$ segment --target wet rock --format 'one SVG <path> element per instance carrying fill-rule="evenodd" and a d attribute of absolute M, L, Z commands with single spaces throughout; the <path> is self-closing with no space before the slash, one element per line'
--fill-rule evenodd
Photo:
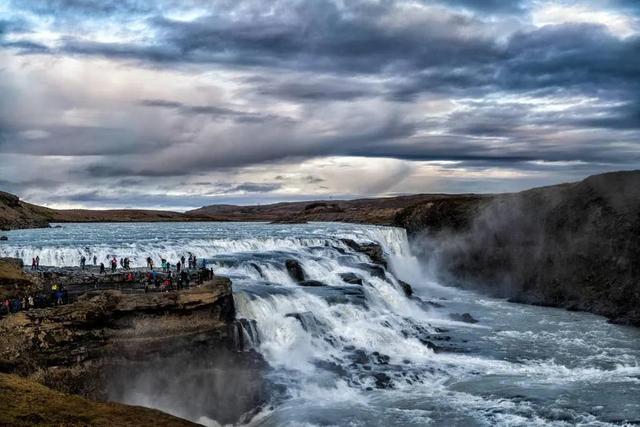
<path fill-rule="evenodd" d="M 260 276 L 260 277 L 264 277 L 263 271 L 259 265 L 255 263 L 251 263 L 250 265 L 257 271 Z"/>
<path fill-rule="evenodd" d="M 0 236 L 0 241 L 7 241 L 8 239 L 8 237 L 4 235 L 2 236 Z"/>
<path fill-rule="evenodd" d="M 362 287 L 352 285 L 343 287 L 335 286 L 315 286 L 307 287 L 306 291 L 322 298 L 330 304 L 344 304 L 349 303 L 361 306 L 366 306 L 366 298 Z"/>
<path fill-rule="evenodd" d="M 376 388 L 381 389 L 386 389 L 393 388 L 393 385 L 391 377 L 385 373 L 379 373 L 374 373 L 372 377 L 376 380 L 375 381 Z"/>
<path fill-rule="evenodd" d="M 357 268 L 367 271 L 371 276 L 386 280 L 386 270 L 382 267 L 378 265 L 369 264 L 365 263 L 359 263 L 354 266 Z"/>
<path fill-rule="evenodd" d="M 316 337 L 321 335 L 323 331 L 326 327 L 326 325 L 317 319 L 313 313 L 309 312 L 298 312 L 296 313 L 289 313 L 284 316 L 286 317 L 290 317 L 295 319 L 299 321 L 303 329 L 311 334 Z"/>
<path fill-rule="evenodd" d="M 285 261 L 285 266 L 290 276 L 293 280 L 297 282 L 301 282 L 306 279 L 306 275 L 301 265 L 298 261 L 293 259 L 290 259 Z"/>
<path fill-rule="evenodd" d="M 477 323 L 479 322 L 468 313 L 458 314 L 460 313 L 450 313 L 449 316 L 452 320 L 458 321 L 466 323 L 470 323 L 472 324 Z"/>
<path fill-rule="evenodd" d="M 314 362 L 315 366 L 321 369 L 331 372 L 335 374 L 340 378 L 344 378 L 348 377 L 348 371 L 342 366 L 334 362 L 330 361 L 320 360 Z"/>
<path fill-rule="evenodd" d="M 402 289 L 404 293 L 407 297 L 411 297 L 413 294 L 413 290 L 411 286 L 407 283 L 401 280 L 398 280 L 398 282 Z"/>
<path fill-rule="evenodd" d="M 320 287 L 327 286 L 327 285 L 320 281 L 316 280 L 303 280 L 298 283 L 298 285 L 308 287 Z"/>
<path fill-rule="evenodd" d="M 339 275 L 344 282 L 349 284 L 358 285 L 362 285 L 363 281 L 361 277 L 354 273 L 341 273 Z"/>
<path fill-rule="evenodd" d="M 384 365 L 388 364 L 390 360 L 390 356 L 384 354 L 380 354 L 380 353 L 376 351 L 377 352 L 372 353 L 373 359 L 376 364 Z"/>
<path fill-rule="evenodd" d="M 369 358 L 364 350 L 358 349 L 348 356 L 348 357 L 352 362 L 356 364 L 363 365 L 367 364 L 370 362 Z"/>
<path fill-rule="evenodd" d="M 370 258 L 373 263 L 377 264 L 386 268 L 387 264 L 382 247 L 376 243 L 358 243 L 351 239 L 340 239 L 344 244 L 352 249 L 357 252 L 365 254 Z"/>

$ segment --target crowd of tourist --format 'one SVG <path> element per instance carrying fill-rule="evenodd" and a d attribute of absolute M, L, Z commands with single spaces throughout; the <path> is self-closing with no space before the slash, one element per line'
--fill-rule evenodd
<path fill-rule="evenodd" d="M 112 273 L 117 272 L 118 266 L 125 271 L 124 281 L 119 282 L 118 288 L 122 290 L 122 284 L 129 285 L 133 289 L 139 289 L 143 286 L 145 294 L 151 290 L 166 292 L 191 288 L 193 279 L 199 284 L 213 279 L 214 275 L 213 269 L 207 268 L 203 259 L 200 269 L 196 269 L 198 261 L 195 255 L 189 254 L 189 257 L 181 256 L 174 265 L 164 258 L 160 258 L 161 271 L 155 271 L 152 257 L 146 257 L 147 271 L 131 270 L 131 260 L 127 257 L 119 258 L 115 255 L 109 255 L 106 259 Z M 0 306 L 0 316 L 27 310 L 65 304 L 69 303 L 69 292 L 60 284 L 53 282 L 50 286 L 51 291 L 24 295 L 19 297 L 5 299 Z M 93 267 L 99 267 L 99 274 L 106 274 L 105 262 L 98 263 L 97 255 L 92 255 Z M 40 270 L 40 256 L 32 258 L 31 270 Z M 80 267 L 84 270 L 87 265 L 87 259 L 83 254 L 80 259 Z"/>

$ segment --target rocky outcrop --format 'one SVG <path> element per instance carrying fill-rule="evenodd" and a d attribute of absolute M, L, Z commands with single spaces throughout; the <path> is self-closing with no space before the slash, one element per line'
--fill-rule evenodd
<path fill-rule="evenodd" d="M 558 185 L 498 196 L 449 198 L 417 205 L 402 212 L 396 217 L 397 225 L 407 228 L 417 248 L 422 248 L 422 256 L 439 265 L 443 280 L 450 280 L 462 286 L 478 288 L 497 296 L 508 297 L 514 301 L 588 311 L 606 316 L 615 322 L 640 326 L 640 171 L 598 174 L 578 183 Z"/>
<path fill-rule="evenodd" d="M 26 292 L 35 290 L 39 287 L 34 281 L 32 277 L 24 273 L 22 260 L 17 258 L 0 258 L 0 301 L 17 297 L 21 297 Z"/>
<path fill-rule="evenodd" d="M 72 304 L 49 308 L 24 311 L 10 315 L 0 321 L 0 366 L 2 370 L 34 378 L 57 390 L 102 400 L 107 399 L 156 407 L 186 418 L 205 416 L 223 423 L 235 422 L 266 401 L 266 385 L 262 379 L 266 365 L 260 355 L 245 346 L 238 337 L 243 335 L 241 322 L 236 321 L 230 281 L 221 276 L 199 287 L 179 292 L 126 294 L 115 290 L 87 292 Z"/>
<path fill-rule="evenodd" d="M 300 283 L 306 280 L 306 276 L 304 270 L 301 265 L 298 261 L 293 259 L 285 260 L 285 266 L 290 276 L 295 282 Z"/>
<path fill-rule="evenodd" d="M 351 239 L 341 239 L 342 242 L 353 250 L 357 252 L 363 253 L 369 257 L 373 263 L 387 268 L 387 263 L 384 252 L 382 248 L 379 244 L 375 243 L 358 243 Z"/>
<path fill-rule="evenodd" d="M 54 211 L 43 207 L 32 205 L 21 200 L 16 196 L 12 194 L 0 191 L 0 230 L 8 230 L 18 228 L 32 228 L 47 227 Z"/>

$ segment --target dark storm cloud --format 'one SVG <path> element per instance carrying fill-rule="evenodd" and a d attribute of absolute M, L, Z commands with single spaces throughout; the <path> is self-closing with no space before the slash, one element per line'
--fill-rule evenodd
<path fill-rule="evenodd" d="M 527 2 L 520 0 L 443 0 L 442 3 L 446 5 L 462 7 L 482 13 L 521 13 L 525 11 L 527 7 Z"/>
<path fill-rule="evenodd" d="M 465 169 L 506 168 L 523 171 L 543 171 L 553 163 L 571 162 L 573 170 L 598 170 L 640 163 L 640 37 L 637 32 L 623 37 L 602 23 L 569 23 L 539 27 L 532 22 L 533 10 L 545 2 L 488 0 L 442 0 L 418 4 L 400 0 L 335 2 L 328 0 L 306 1 L 286 0 L 266 5 L 261 0 L 205 2 L 81 0 L 15 0 L 10 7 L 17 12 L 0 19 L 0 54 L 25 58 L 72 58 L 78 64 L 101 61 L 155 74 L 158 80 L 139 78 L 139 102 L 133 85 L 100 92 L 100 83 L 92 80 L 98 99 L 85 100 L 83 93 L 55 95 L 58 81 L 44 82 L 30 93 L 28 67 L 15 66 L 13 81 L 0 74 L 0 91 L 12 94 L 0 100 L 0 153 L 77 158 L 69 168 L 75 178 L 113 182 L 131 178 L 143 182 L 244 167 L 330 156 L 393 158 L 411 161 L 448 160 Z M 213 186 L 220 192 L 273 193 L 290 185 L 316 185 L 324 181 L 307 170 L 296 176 L 283 172 L 270 183 L 254 177 Z M 637 27 L 639 4 L 630 0 L 582 1 L 581 7 L 627 14 Z M 73 202 L 90 203 L 110 197 L 104 193 L 79 192 Z M 50 31 L 41 38 L 36 28 Z M 21 113 L 15 113 L 14 103 L 21 104 Z"/>
<path fill-rule="evenodd" d="M 17 9 L 30 11 L 40 15 L 51 15 L 57 17 L 67 17 L 74 16 L 83 17 L 99 15 L 128 14 L 134 14 L 147 13 L 156 9 L 151 2 L 139 0 L 11 0 L 12 6 Z"/>
<path fill-rule="evenodd" d="M 70 38 L 64 39 L 60 51 L 73 54 L 96 55 L 161 63 L 222 63 L 244 66 L 277 66 L 291 69 L 322 70 L 345 72 L 374 73 L 389 70 L 414 70 L 441 65 L 484 63 L 496 60 L 501 53 L 494 40 L 481 34 L 474 19 L 458 14 L 431 17 L 427 15 L 417 23 L 409 24 L 399 21 L 391 26 L 387 23 L 389 15 L 403 13 L 398 8 L 398 2 L 349 2 L 342 9 L 332 1 L 324 1 L 275 4 L 273 14 L 259 14 L 259 2 L 218 3 L 212 13 L 191 21 L 170 19 L 158 13 L 148 20 L 148 25 L 156 31 L 157 37 L 152 43 L 106 43 Z M 83 13 L 90 18 L 114 8 L 141 14 L 142 19 L 152 8 L 136 7 L 143 3 L 126 2 L 122 5 L 109 2 L 70 2 L 60 1 L 49 5 L 45 1 L 32 9 L 37 12 L 64 15 L 64 9 L 70 14 Z"/>
<path fill-rule="evenodd" d="M 256 193 L 266 193 L 274 191 L 282 188 L 282 184 L 278 183 L 244 183 L 237 185 L 233 186 L 224 192 L 226 193 L 243 192 Z"/>
<path fill-rule="evenodd" d="M 307 79 L 309 78 L 292 81 L 280 82 L 274 80 L 260 79 L 254 79 L 250 82 L 258 85 L 258 93 L 281 99 L 310 102 L 335 100 L 340 101 L 352 100 L 367 97 L 374 97 L 380 94 L 375 87 L 355 82 L 336 79 Z"/>
<path fill-rule="evenodd" d="M 230 118 L 242 122 L 253 122 L 274 121 L 278 120 L 283 121 L 292 121 L 290 118 L 282 117 L 272 114 L 267 114 L 255 113 L 211 105 L 186 105 L 180 102 L 155 99 L 149 99 L 147 100 L 142 100 L 140 104 L 147 107 L 154 107 L 174 109 L 185 115 L 206 115 L 219 118 Z"/>

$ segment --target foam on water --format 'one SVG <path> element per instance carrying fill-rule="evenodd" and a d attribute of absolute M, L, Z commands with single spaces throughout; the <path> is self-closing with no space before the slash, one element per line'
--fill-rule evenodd
<path fill-rule="evenodd" d="M 609 325 L 597 316 L 513 304 L 445 287 L 431 279 L 412 252 L 405 231 L 397 228 L 339 224 L 282 225 L 217 223 L 157 224 L 65 224 L 59 229 L 10 231 L 8 241 L 0 244 L 0 256 L 18 256 L 28 262 L 38 254 L 43 265 L 77 265 L 82 255 L 102 261 L 109 256 L 130 257 L 134 266 L 144 266 L 146 257 L 166 258 L 174 265 L 181 255 L 193 254 L 220 273 L 233 279 L 238 317 L 257 321 L 258 349 L 273 368 L 269 379 L 287 392 L 253 420 L 254 425 L 423 425 L 429 422 L 442 425 L 568 425 L 580 423 L 599 425 L 640 418 L 640 388 L 640 336 L 636 330 Z M 341 239 L 380 244 L 389 262 L 389 271 L 382 276 L 369 266 L 369 258 L 346 245 Z M 323 282 L 323 287 L 302 287 L 291 278 L 284 263 L 291 258 L 299 262 L 308 279 Z M 471 312 L 481 323 L 470 325 L 451 320 L 449 313 Z M 398 279 L 411 283 L 419 298 L 406 298 Z M 611 389 L 624 390 L 629 404 L 609 399 Z M 340 275 L 346 273 L 354 274 L 362 280 L 362 286 L 347 284 Z M 434 352 L 433 343 L 450 345 L 450 351 Z M 213 426 L 215 422 L 193 413 L 192 418 Z M 445 308 L 427 302 L 432 298 Z"/>

